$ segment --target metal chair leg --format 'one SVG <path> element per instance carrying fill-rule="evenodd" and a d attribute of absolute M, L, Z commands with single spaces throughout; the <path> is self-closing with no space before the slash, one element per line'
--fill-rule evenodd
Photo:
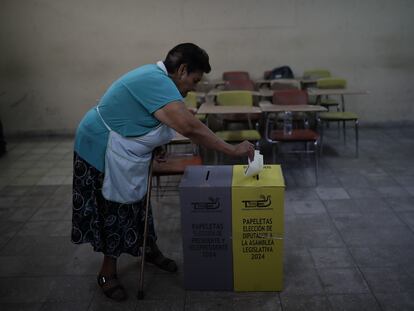
<path fill-rule="evenodd" d="M 345 146 L 346 144 L 346 121 L 342 121 L 343 130 L 344 144 Z"/>
<path fill-rule="evenodd" d="M 320 149 L 319 147 L 320 156 L 324 155 L 323 154 L 323 140 L 324 132 L 323 125 L 323 121 L 321 122 L 320 131 Z"/>
<path fill-rule="evenodd" d="M 359 155 L 359 121 L 357 120 L 355 120 L 355 133 L 356 149 L 356 156 L 358 159 Z"/>
<path fill-rule="evenodd" d="M 315 181 L 316 187 L 318 184 L 318 179 L 319 163 L 318 154 L 319 152 L 318 147 L 319 145 L 317 139 L 314 143 L 314 148 L 315 166 Z"/>

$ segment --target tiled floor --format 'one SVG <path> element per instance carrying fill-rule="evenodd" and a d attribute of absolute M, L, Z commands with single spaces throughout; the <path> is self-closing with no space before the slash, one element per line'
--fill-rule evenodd
<path fill-rule="evenodd" d="M 252 310 L 414 310 L 414 128 L 378 129 L 361 129 L 360 158 L 353 158 L 352 131 L 346 148 L 338 141 L 334 127 L 328 133 L 325 154 L 321 161 L 319 185 L 315 187 L 312 166 L 294 158 L 281 158 L 287 183 L 285 206 L 285 252 L 284 259 L 285 289 L 280 293 L 245 293 L 184 291 L 182 284 L 182 255 L 179 202 L 176 179 L 164 179 L 158 200 L 153 203 L 158 229 L 160 247 L 167 254 L 177 260 L 181 269 L 179 273 L 171 275 L 150 267 L 145 271 L 146 299 L 139 302 L 135 297 L 138 286 L 138 260 L 126 254 L 120 258 L 120 277 L 131 296 L 125 303 L 113 303 L 107 300 L 98 289 L 95 278 L 101 259 L 88 245 L 78 246 L 72 245 L 69 238 L 71 225 L 71 180 L 72 140 L 65 138 L 17 140 L 9 143 L 7 156 L 0 158 L 0 310 Z M 272 157 L 266 153 L 267 162 Z"/>

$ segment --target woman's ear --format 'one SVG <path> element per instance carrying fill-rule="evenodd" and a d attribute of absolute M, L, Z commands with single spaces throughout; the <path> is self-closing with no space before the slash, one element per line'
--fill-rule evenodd
<path fill-rule="evenodd" d="M 178 75 L 180 78 L 180 79 L 184 78 L 182 77 L 187 74 L 187 64 L 181 64 L 177 71 Z"/>

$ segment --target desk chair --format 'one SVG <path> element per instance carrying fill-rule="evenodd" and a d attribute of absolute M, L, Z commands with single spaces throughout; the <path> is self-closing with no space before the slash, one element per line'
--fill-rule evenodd
<path fill-rule="evenodd" d="M 355 142 L 356 158 L 359 154 L 359 118 L 356 113 L 350 112 L 345 111 L 345 104 L 344 95 L 340 95 L 341 99 L 341 109 L 335 112 L 327 111 L 329 112 L 324 112 L 319 115 L 321 123 L 321 147 L 320 149 L 322 154 L 323 148 L 323 131 L 324 125 L 327 125 L 331 122 L 337 122 L 338 124 L 342 122 L 343 133 L 344 143 L 346 143 L 346 122 L 354 122 L 355 138 Z M 317 81 L 318 88 L 325 89 L 342 89 L 346 88 L 346 80 L 342 79 L 334 78 L 325 78 Z M 340 128 L 338 125 L 338 131 Z"/>
<path fill-rule="evenodd" d="M 255 83 L 251 80 L 245 79 L 236 79 L 232 80 L 227 80 L 224 86 L 224 90 L 229 91 L 236 91 L 240 90 L 253 91 L 257 91 Z M 259 97 L 254 97 L 253 100 L 253 105 L 257 106 L 259 102 Z M 253 119 L 257 120 L 260 119 L 255 116 L 252 116 Z M 237 119 L 237 115 L 235 118 Z"/>
<path fill-rule="evenodd" d="M 203 163 L 201 156 L 199 154 L 198 146 L 193 145 L 189 139 L 177 134 L 178 139 L 173 140 L 168 144 L 163 147 L 165 152 L 165 154 L 162 161 L 153 160 L 153 167 L 152 176 L 156 178 L 157 197 L 159 196 L 160 182 L 161 177 L 168 176 L 175 176 L 183 174 L 187 166 L 192 165 L 202 165 Z M 181 152 L 173 151 L 174 147 L 178 147 L 176 146 L 181 145 L 191 146 L 191 152 Z"/>
<path fill-rule="evenodd" d="M 224 129 L 220 131 L 215 132 L 216 135 L 225 141 L 231 143 L 240 142 L 246 140 L 255 142 L 258 147 L 261 136 L 258 130 L 258 122 L 261 117 L 261 114 L 227 114 L 222 116 L 221 115 L 224 125 Z M 224 91 L 217 94 L 216 101 L 217 105 L 238 106 L 253 106 L 253 94 L 249 91 Z M 243 127 L 240 129 L 231 129 L 227 130 L 226 124 L 232 122 L 236 122 Z M 253 127 L 252 121 L 256 121 Z M 216 154 L 216 163 L 217 161 L 217 152 Z"/>
<path fill-rule="evenodd" d="M 274 115 L 270 114 L 266 117 L 265 126 L 265 140 L 276 147 L 280 144 L 293 143 L 304 143 L 306 147 L 302 150 L 293 150 L 288 153 L 298 153 L 314 154 L 315 179 L 316 185 L 318 182 L 318 165 L 319 143 L 320 137 L 318 133 L 306 127 L 308 123 L 306 119 L 301 122 L 295 122 L 294 127 L 291 134 L 284 133 L 284 131 L 278 127 L 277 119 Z M 272 103 L 279 105 L 308 105 L 308 95 L 305 90 L 289 89 L 287 90 L 283 90 L 275 91 L 273 96 Z M 275 163 L 275 151 L 272 150 L 273 158 Z"/>
<path fill-rule="evenodd" d="M 224 106 L 254 106 L 253 97 L 251 91 L 243 90 L 234 90 L 232 91 L 223 91 L 218 93 L 216 97 L 216 104 Z M 232 123 L 237 123 L 241 124 L 246 123 L 248 124 L 248 129 L 252 130 L 257 128 L 261 115 L 259 114 L 250 114 L 246 115 L 242 114 L 227 114 L 219 117 L 223 122 L 224 129 L 227 129 L 228 125 Z M 253 122 L 255 122 L 255 126 L 253 126 Z"/>
<path fill-rule="evenodd" d="M 309 70 L 305 70 L 303 74 L 303 79 L 319 80 L 320 79 L 331 78 L 332 76 L 330 71 L 326 69 L 313 69 Z M 337 100 L 333 99 L 328 96 L 324 96 L 322 97 L 321 97 L 318 104 L 330 110 L 331 107 L 334 108 L 336 107 L 339 112 L 339 103 Z M 316 103 L 316 99 L 312 98 L 310 100 L 311 103 Z"/>

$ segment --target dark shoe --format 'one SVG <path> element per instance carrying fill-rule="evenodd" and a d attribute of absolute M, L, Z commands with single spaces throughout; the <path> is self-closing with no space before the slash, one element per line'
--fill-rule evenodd
<path fill-rule="evenodd" d="M 127 299 L 127 294 L 124 288 L 119 282 L 116 275 L 111 276 L 109 277 L 101 275 L 98 275 L 97 279 L 98 283 L 98 284 L 101 288 L 104 294 L 109 298 L 116 301 L 123 301 Z"/>
<path fill-rule="evenodd" d="M 155 265 L 161 269 L 165 271 L 173 273 L 177 271 L 179 269 L 178 268 L 174 260 L 168 258 L 164 256 L 160 250 L 158 248 L 156 244 L 154 244 L 146 254 L 145 257 L 145 261 L 147 262 Z"/>

